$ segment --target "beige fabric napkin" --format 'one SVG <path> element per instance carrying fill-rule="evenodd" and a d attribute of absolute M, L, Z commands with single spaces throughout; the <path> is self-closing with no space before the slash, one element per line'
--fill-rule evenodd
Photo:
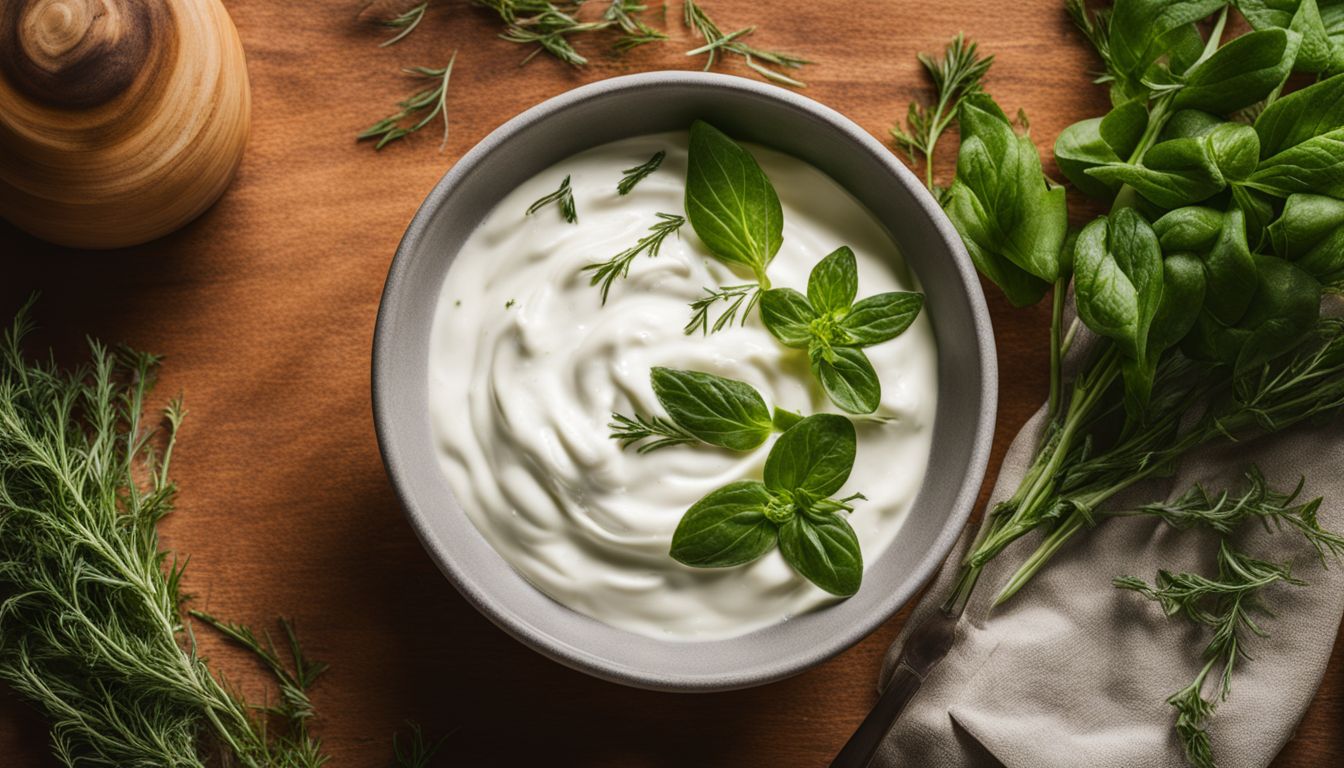
<path fill-rule="evenodd" d="M 1185 764 L 1166 697 L 1187 685 L 1197 673 L 1209 634 L 1180 618 L 1165 619 L 1157 603 L 1110 585 L 1114 575 L 1135 575 L 1151 583 L 1159 568 L 1215 574 L 1216 537 L 1207 531 L 1177 531 L 1157 520 L 1121 517 L 1075 537 L 1014 599 L 990 613 L 988 603 L 1040 539 L 1035 535 L 1023 537 L 987 567 L 958 627 L 953 649 L 932 672 L 882 745 L 874 766 L 933 768 L 1006 765 L 1010 768 L 1171 768 Z M 1289 738 L 1320 683 L 1344 609 L 1344 562 L 1324 571 L 1300 534 L 1247 524 L 1238 543 L 1262 560 L 1293 562 L 1294 575 L 1310 583 L 1304 588 L 1275 584 L 1271 598 L 1278 614 L 1262 623 L 1272 636 L 1248 641 L 1251 656 L 1235 668 L 1230 699 L 1220 704 L 1209 729 L 1220 768 L 1258 768 L 1268 764 Z M 1235 445 L 1214 445 L 1188 456 L 1175 477 L 1143 483 L 1109 507 L 1165 499 L 1200 481 L 1212 489 L 1241 488 L 1241 475 L 1252 463 L 1260 466 L 1273 489 L 1289 490 L 1305 476 L 1305 498 L 1323 497 L 1320 524 L 1338 533 L 1344 527 L 1344 431 L 1338 422 Z M 885 687 L 907 633 L 942 602 L 955 579 L 956 567 L 975 533 L 969 527 L 887 656 L 879 687 Z M 1028 465 L 1045 418 L 1041 411 L 1018 434 L 1004 461 L 992 499 L 1009 497 Z"/>

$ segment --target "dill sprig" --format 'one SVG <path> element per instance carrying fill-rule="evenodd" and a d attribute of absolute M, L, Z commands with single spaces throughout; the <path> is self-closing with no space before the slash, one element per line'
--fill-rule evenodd
<path fill-rule="evenodd" d="M 581 272 L 593 271 L 590 284 L 595 286 L 601 284 L 601 304 L 605 305 L 611 286 L 616 279 L 626 278 L 631 263 L 642 253 L 646 252 L 650 258 L 656 257 L 663 242 L 667 237 L 678 230 L 685 222 L 685 217 L 660 212 L 656 214 L 660 220 L 649 228 L 649 234 L 639 239 L 635 245 L 621 252 L 605 262 L 589 264 L 581 268 Z"/>
<path fill-rule="evenodd" d="M 180 400 L 168 403 L 161 426 L 145 421 L 146 400 L 155 380 L 158 357 L 128 350 L 113 351 L 90 340 L 91 362 L 69 371 L 52 362 L 29 362 L 21 352 L 31 304 L 20 311 L 0 342 L 0 677 L 50 719 L 53 753 L 67 765 L 122 767 L 236 765 L 252 768 L 317 768 L 324 760 L 317 743 L 287 714 L 289 728 L 272 730 L 212 673 L 183 624 L 181 582 L 185 563 L 160 548 L 156 525 L 171 511 L 176 488 L 168 476 L 176 435 L 184 413 Z M 317 668 L 305 661 L 295 680 L 310 683 Z M 295 706 L 285 710 L 306 722 L 312 708 Z"/>
<path fill-rule="evenodd" d="M 921 52 L 918 57 L 933 83 L 935 90 L 935 101 L 931 108 L 916 102 L 910 102 L 907 114 L 907 129 L 897 125 L 890 129 L 891 135 L 905 151 L 912 163 L 921 161 L 925 164 L 926 186 L 931 191 L 935 191 L 933 160 L 938 141 L 956 117 L 961 103 L 968 96 L 980 92 L 983 79 L 993 62 L 994 56 L 980 57 L 976 43 L 968 40 L 960 32 L 947 46 L 941 60 Z"/>
<path fill-rule="evenodd" d="M 429 5 L 428 0 L 417 5 L 396 16 L 379 20 L 378 24 L 398 31 L 391 37 L 381 43 L 379 47 L 388 47 L 400 41 L 413 32 L 423 20 Z"/>
<path fill-rule="evenodd" d="M 732 286 L 721 286 L 716 290 L 705 288 L 705 295 L 691 302 L 692 315 L 684 329 L 685 335 L 691 335 L 697 331 L 706 334 L 720 331 L 729 326 L 740 316 L 740 322 L 744 325 L 764 292 L 760 285 L 752 283 Z M 711 309 L 721 301 L 725 304 L 724 310 L 711 326 L 709 320 Z"/>
<path fill-rule="evenodd" d="M 393 745 L 394 757 L 393 768 L 429 768 L 432 759 L 447 739 L 446 735 L 432 742 L 428 741 L 418 723 L 407 723 L 410 733 L 409 743 L 404 750 L 400 740 L 400 734 L 393 734 Z"/>
<path fill-rule="evenodd" d="M 449 133 L 449 122 L 446 101 L 450 78 L 457 53 L 454 51 L 446 67 L 438 69 L 418 66 L 403 69 L 406 73 L 432 81 L 431 85 L 415 93 L 407 99 L 398 103 L 399 110 L 374 124 L 357 135 L 359 141 L 377 138 L 376 149 L 380 150 L 391 142 L 401 139 L 421 129 L 437 117 L 442 115 L 443 129 L 440 151 L 446 146 Z M 419 120 L 408 126 L 402 123 L 422 112 L 426 113 Z"/>
<path fill-rule="evenodd" d="M 569 223 L 577 223 L 578 218 L 575 203 L 572 192 L 570 175 L 567 175 L 557 190 L 544 196 L 533 203 L 526 211 L 526 215 L 530 215 L 553 203 L 558 203 L 559 209 L 564 220 Z"/>
<path fill-rule="evenodd" d="M 608 437 L 620 441 L 622 449 L 649 437 L 659 437 L 655 441 L 643 444 L 637 449 L 637 453 L 642 454 L 670 446 L 697 442 L 698 438 L 670 420 L 662 417 L 647 417 L 637 414 L 632 418 L 614 412 L 608 426 L 612 431 Z"/>
<path fill-rule="evenodd" d="M 734 54 L 740 56 L 748 67 L 767 80 L 798 88 L 807 87 L 803 82 L 760 63 L 764 62 L 777 68 L 798 69 L 812 62 L 796 55 L 759 49 L 747 44 L 744 40 L 755 31 L 755 26 L 750 26 L 725 34 L 707 13 L 693 0 L 685 0 L 683 10 L 683 24 L 705 41 L 704 45 L 686 52 L 688 56 L 706 55 L 704 70 L 710 70 L 722 54 Z"/>
<path fill-rule="evenodd" d="M 1236 550 L 1223 539 L 1217 557 L 1218 576 L 1212 579 L 1197 573 L 1160 571 L 1154 584 L 1129 576 L 1117 577 L 1113 583 L 1118 588 L 1131 590 L 1159 603 L 1167 616 L 1181 615 L 1188 621 L 1212 630 L 1213 636 L 1203 653 L 1206 663 L 1191 684 L 1172 695 L 1167 701 L 1177 711 L 1176 728 L 1188 761 L 1198 768 L 1214 768 L 1208 725 L 1219 701 L 1225 701 L 1231 690 L 1231 677 L 1238 659 L 1249 658 L 1244 647 L 1247 633 L 1261 637 L 1269 635 L 1257 622 L 1255 614 L 1269 614 L 1262 592 L 1278 582 L 1303 587 L 1304 582 L 1292 576 L 1287 566 L 1265 562 Z M 1216 670 L 1220 671 L 1214 695 L 1206 698 L 1203 692 L 1206 680 Z"/>
<path fill-rule="evenodd" d="M 500 34 L 500 38 L 519 44 L 536 46 L 520 63 L 525 64 L 544 51 L 573 67 L 583 67 L 590 61 L 574 47 L 571 37 L 617 28 L 622 33 L 615 45 L 620 51 L 667 38 L 664 34 L 648 26 L 637 17 L 645 9 L 645 5 L 627 0 L 613 0 L 600 19 L 592 21 L 581 21 L 576 17 L 582 2 L 553 3 L 546 0 L 475 0 L 476 4 L 494 11 L 505 24 L 505 31 Z"/>
<path fill-rule="evenodd" d="M 644 163 L 622 171 L 623 176 L 617 186 L 618 194 L 623 196 L 628 194 L 638 183 L 658 169 L 665 158 L 666 152 L 660 150 Z"/>

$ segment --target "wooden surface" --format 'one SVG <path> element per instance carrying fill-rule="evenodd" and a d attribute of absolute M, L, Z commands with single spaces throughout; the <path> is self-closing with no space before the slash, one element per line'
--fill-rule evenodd
<path fill-rule="evenodd" d="M 667 695 L 621 688 L 562 668 L 513 641 L 468 606 L 434 568 L 404 520 L 379 461 L 370 414 L 369 359 L 375 312 L 389 260 L 419 202 L 454 159 L 514 113 L 581 83 L 630 71 L 693 66 L 674 2 L 667 13 L 675 42 L 613 59 L 589 43 L 593 64 L 579 73 L 543 56 L 519 69 L 523 49 L 494 38 L 498 25 L 485 13 L 456 2 L 431 14 L 420 30 L 395 48 L 378 49 L 379 32 L 354 23 L 357 0 L 335 3 L 226 0 L 245 45 L 254 96 L 253 131 L 237 181 L 216 206 L 185 230 L 145 247 L 110 253 L 76 253 L 34 241 L 0 222 L 0 310 L 5 318 L 31 290 L 41 289 L 42 341 L 76 354 L 85 332 L 168 355 L 161 395 L 183 391 L 189 411 L 178 453 L 179 511 L 162 526 L 168 546 L 191 557 L 186 588 L 213 614 L 262 626 L 281 613 L 295 618 L 312 654 L 333 664 L 315 693 L 322 736 L 336 766 L 386 766 L 392 731 L 409 718 L 433 733 L 450 732 L 442 765 L 725 766 L 819 766 L 832 756 L 871 706 L 881 655 L 900 627 L 904 612 L 861 643 L 820 668 L 765 688 L 718 695 Z M 838 109 L 881 138 L 926 86 L 914 58 L 963 30 L 997 56 L 988 87 L 1009 112 L 1025 107 L 1038 140 L 1048 143 L 1067 123 L 1104 111 L 1105 98 L 1084 73 L 1096 67 L 1056 0 L 986 3 L 978 0 L 872 3 L 862 12 L 843 0 L 782 4 L 707 0 L 724 29 L 757 22 L 759 43 L 805 54 L 820 63 L 805 70 L 809 96 Z M 1045 309 L 1012 310 L 990 291 L 1002 380 L 995 458 L 1047 391 Z M 376 153 L 352 138 L 407 92 L 398 65 L 440 66 L 460 48 L 450 97 L 453 131 L 443 154 L 430 134 Z M 1344 660 L 1338 647 L 1320 693 L 1276 767 L 1335 764 L 1344 753 Z M 17 768 L 48 765 L 42 720 L 0 692 L 0 763 Z M 254 698 L 265 691 L 251 666 L 208 642 L 220 668 Z"/>

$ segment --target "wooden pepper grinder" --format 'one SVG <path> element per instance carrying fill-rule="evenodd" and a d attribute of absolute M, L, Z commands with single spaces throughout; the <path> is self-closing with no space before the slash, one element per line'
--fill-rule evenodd
<path fill-rule="evenodd" d="M 250 95 L 243 51 L 234 25 L 219 0 L 0 0 L 0 216 L 34 235 L 59 244 L 87 248 L 112 248 L 142 243 L 175 230 L 199 215 L 221 195 L 238 169 L 250 123 Z"/>

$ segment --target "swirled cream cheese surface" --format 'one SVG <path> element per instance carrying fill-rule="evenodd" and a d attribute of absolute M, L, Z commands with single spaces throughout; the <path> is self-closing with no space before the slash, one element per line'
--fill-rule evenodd
<path fill-rule="evenodd" d="M 612 413 L 663 415 L 648 379 L 653 366 L 698 370 L 745 381 L 760 391 L 768 404 L 807 414 L 835 410 L 812 378 L 804 351 L 785 348 L 770 335 L 757 316 L 710 335 L 684 333 L 692 302 L 708 288 L 750 282 L 711 256 L 688 223 L 664 241 L 657 256 L 635 258 L 626 279 L 614 282 L 605 306 L 582 267 L 607 260 L 645 236 L 660 212 L 683 215 L 688 134 L 680 132 L 621 140 L 580 153 L 536 175 L 504 198 L 465 243 L 448 273 L 435 314 L 428 365 L 430 409 L 441 465 L 460 504 L 487 541 L 527 580 L 560 604 L 617 627 L 663 639 L 710 640 L 745 634 L 836 601 L 790 569 L 777 550 L 744 567 L 694 570 L 669 557 L 670 540 L 681 517 L 700 497 L 729 482 L 759 478 L 773 438 L 748 454 L 686 444 L 639 455 L 609 437 Z M 865 494 L 849 518 L 868 564 L 898 542 L 903 521 L 918 492 L 928 463 L 938 384 L 933 331 L 923 313 L 903 335 L 866 350 L 882 382 L 878 419 L 857 419 L 858 451 L 852 474 L 838 496 Z M 881 292 L 919 289 L 891 238 L 866 209 L 830 178 L 801 160 L 756 146 L 748 146 L 778 191 L 784 214 L 783 245 L 767 271 L 772 284 L 804 290 L 811 266 L 842 244 L 857 254 L 860 298 Z M 554 204 L 524 216 L 531 203 L 557 188 L 566 174 L 570 176 L 579 222 L 567 224 Z M 660 168 L 623 197 L 615 191 L 624 169 L 639 165 L 660 149 L 668 153 Z"/>

